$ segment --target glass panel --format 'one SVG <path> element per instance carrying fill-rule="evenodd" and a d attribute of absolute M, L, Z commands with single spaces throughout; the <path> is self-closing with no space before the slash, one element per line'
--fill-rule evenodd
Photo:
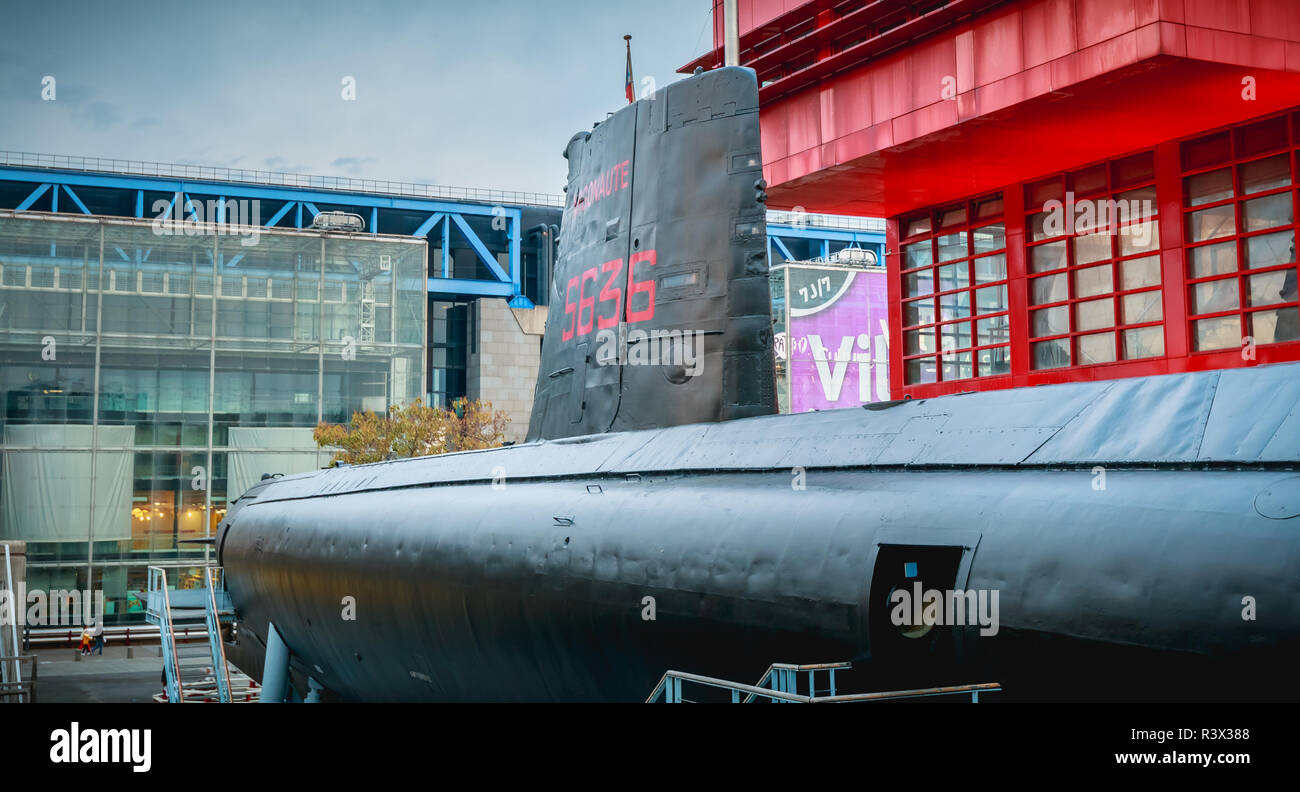
<path fill-rule="evenodd" d="M 967 379 L 973 376 L 973 357 L 971 352 L 964 352 L 957 355 L 945 357 L 943 361 L 943 380 Z"/>
<path fill-rule="evenodd" d="M 1296 278 L 1294 269 L 1289 269 L 1251 275 L 1247 279 L 1248 285 L 1247 306 L 1261 306 L 1296 301 Z"/>
<path fill-rule="evenodd" d="M 904 248 L 904 269 L 909 269 L 917 267 L 929 265 L 933 263 L 930 239 L 903 246 Z"/>
<path fill-rule="evenodd" d="M 1041 337 L 1069 333 L 1069 315 L 1067 306 L 1059 306 L 1054 308 L 1043 309 L 1032 312 L 1032 336 Z"/>
<path fill-rule="evenodd" d="M 1294 231 L 1252 237 L 1246 239 L 1246 268 L 1261 268 L 1296 262 L 1295 254 Z"/>
<path fill-rule="evenodd" d="M 976 219 L 983 219 L 1000 216 L 1003 212 L 1004 208 L 1004 202 L 1002 197 L 999 195 L 982 201 L 976 206 Z"/>
<path fill-rule="evenodd" d="M 991 313 L 1007 310 L 1007 288 L 1005 284 L 976 290 L 976 314 Z"/>
<path fill-rule="evenodd" d="M 1246 232 L 1255 231 L 1289 224 L 1293 222 L 1292 194 L 1287 192 L 1259 198 L 1244 202 L 1243 207 L 1243 220 Z"/>
<path fill-rule="evenodd" d="M 972 230 L 972 237 L 975 254 L 1005 249 L 1005 230 L 1003 224 L 999 223 Z"/>
<path fill-rule="evenodd" d="M 1029 217 L 1029 231 L 1030 241 L 1038 241 L 1046 238 L 1063 235 L 1065 230 L 1058 217 L 1049 234 L 1048 221 L 1054 213 L 1042 212 Z"/>
<path fill-rule="evenodd" d="M 977 328 L 977 335 L 976 344 L 981 346 L 998 343 L 1005 343 L 1009 341 L 1009 316 L 1003 315 L 985 319 L 981 319 L 976 322 Z"/>
<path fill-rule="evenodd" d="M 1009 347 L 1003 346 L 978 351 L 980 376 L 990 376 L 1010 374 L 1010 362 Z"/>
<path fill-rule="evenodd" d="M 947 291 L 958 288 L 965 288 L 969 286 L 969 266 L 967 262 L 962 262 L 956 264 L 942 265 L 937 268 L 939 281 L 938 291 Z"/>
<path fill-rule="evenodd" d="M 933 269 L 924 269 L 904 274 L 904 280 L 905 296 L 912 297 L 927 295 L 934 293 Z"/>
<path fill-rule="evenodd" d="M 1152 256 L 1120 262 L 1121 284 L 1121 290 L 1130 290 L 1157 285 L 1161 282 L 1160 261 L 1159 257 Z"/>
<path fill-rule="evenodd" d="M 1031 280 L 1031 304 L 1040 305 L 1064 300 L 1068 298 L 1068 284 L 1065 273 L 1040 277 Z"/>
<path fill-rule="evenodd" d="M 1032 347 L 1033 357 L 1033 368 L 1039 370 L 1066 367 L 1070 365 L 1069 344 L 1068 338 L 1034 343 Z"/>
<path fill-rule="evenodd" d="M 1095 330 L 1114 326 L 1113 300 L 1109 298 L 1099 300 L 1090 301 L 1075 304 L 1075 314 L 1076 330 L 1080 331 Z"/>
<path fill-rule="evenodd" d="M 1123 296 L 1122 301 L 1122 321 L 1126 324 L 1137 324 L 1162 320 L 1162 306 L 1161 291 L 1148 291 Z"/>
<path fill-rule="evenodd" d="M 1163 328 L 1156 326 L 1123 331 L 1122 337 L 1124 348 L 1124 359 L 1137 359 L 1162 356 L 1164 352 L 1164 345 Z"/>
<path fill-rule="evenodd" d="M 905 355 L 911 355 L 923 353 L 932 353 L 936 351 L 933 329 L 929 328 L 922 330 L 904 332 L 905 350 Z"/>
<path fill-rule="evenodd" d="M 1079 265 L 1091 263 L 1108 259 L 1112 257 L 1111 234 L 1107 233 L 1098 233 L 1077 237 L 1073 240 L 1074 246 L 1074 264 Z"/>
<path fill-rule="evenodd" d="M 1113 292 L 1113 277 L 1112 268 L 1110 264 L 1074 271 L 1075 287 L 1075 296 L 1081 298 Z"/>
<path fill-rule="evenodd" d="M 1125 256 L 1158 250 L 1160 245 L 1158 221 L 1150 220 L 1144 222 L 1125 226 L 1120 229 L 1119 251 L 1121 256 Z"/>
<path fill-rule="evenodd" d="M 913 326 L 934 323 L 934 305 L 932 299 L 904 302 L 904 326 Z"/>
<path fill-rule="evenodd" d="M 1062 240 L 1031 248 L 1030 271 L 1036 273 L 1059 269 L 1065 267 L 1067 263 L 1067 242 Z"/>
<path fill-rule="evenodd" d="M 984 283 L 1002 280 L 1006 279 L 1006 254 L 996 254 L 979 258 L 974 260 L 975 278 L 977 283 Z"/>
<path fill-rule="evenodd" d="M 1239 308 L 1238 291 L 1238 282 L 1236 278 L 1228 278 L 1197 284 L 1192 287 L 1192 314 L 1203 314 L 1235 309 Z"/>
<path fill-rule="evenodd" d="M 935 359 L 931 357 L 908 360 L 906 364 L 906 378 L 908 384 L 915 384 L 932 383 L 937 381 L 937 367 Z"/>
<path fill-rule="evenodd" d="M 928 233 L 932 230 L 931 222 L 931 218 L 928 216 L 910 219 L 906 225 L 905 237 L 909 238 L 917 234 Z"/>
<path fill-rule="evenodd" d="M 1242 341 L 1240 318 L 1235 315 L 1210 319 L 1194 321 L 1195 335 L 1195 350 L 1200 351 L 1240 347 Z"/>
<path fill-rule="evenodd" d="M 1190 249 L 1191 259 L 1190 269 L 1192 278 L 1208 277 L 1214 275 L 1235 272 L 1237 268 L 1237 243 L 1233 241 Z"/>
<path fill-rule="evenodd" d="M 1185 205 L 1190 207 L 1214 202 L 1232 197 L 1233 193 L 1232 178 L 1232 172 L 1229 167 L 1214 171 L 1190 176 L 1185 179 Z"/>
<path fill-rule="evenodd" d="M 970 316 L 970 291 L 961 291 L 939 297 L 940 320 L 945 321 L 951 319 L 964 318 Z"/>
<path fill-rule="evenodd" d="M 938 253 L 939 261 L 948 261 L 969 256 L 969 251 L 965 232 L 946 235 L 938 237 Z"/>
<path fill-rule="evenodd" d="M 1115 335 L 1109 332 L 1077 337 L 1078 365 L 1083 365 L 1112 362 L 1116 359 L 1115 348 Z"/>
<path fill-rule="evenodd" d="M 964 224 L 966 221 L 966 207 L 962 207 L 954 208 L 943 211 L 940 216 L 940 224 L 941 228 L 949 228 L 955 226 Z"/>
<path fill-rule="evenodd" d="M 1156 186 L 1152 185 L 1122 193 L 1116 196 L 1117 214 L 1125 222 L 1142 218 L 1155 218 L 1158 212 Z"/>
<path fill-rule="evenodd" d="M 1187 217 L 1189 241 L 1194 242 L 1202 241 L 1231 235 L 1236 233 L 1236 224 L 1233 204 L 1227 204 L 1221 206 L 1189 213 Z"/>
<path fill-rule="evenodd" d="M 1300 314 L 1295 306 L 1271 310 L 1255 312 L 1248 315 L 1253 337 L 1257 344 L 1266 344 L 1300 340 Z"/>
<path fill-rule="evenodd" d="M 1240 176 L 1243 194 L 1247 195 L 1291 185 L 1289 155 L 1283 154 L 1261 160 L 1244 164 L 1239 166 Z"/>
<path fill-rule="evenodd" d="M 1115 162 L 1111 164 L 1112 183 L 1118 186 L 1138 183 L 1149 180 L 1154 178 L 1154 156 L 1152 152 L 1145 152 Z"/>
<path fill-rule="evenodd" d="M 971 322 L 959 322 L 952 324 L 940 326 L 940 351 L 944 353 L 955 350 L 969 348 L 971 344 Z"/>

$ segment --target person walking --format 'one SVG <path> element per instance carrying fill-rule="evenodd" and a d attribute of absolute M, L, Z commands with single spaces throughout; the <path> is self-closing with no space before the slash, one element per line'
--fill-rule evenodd
<path fill-rule="evenodd" d="M 92 652 L 102 656 L 105 644 L 104 631 L 102 619 L 94 622 L 94 628 L 92 632 L 93 642 L 93 648 Z"/>
<path fill-rule="evenodd" d="M 91 631 L 89 626 L 84 626 L 81 634 L 80 641 L 80 652 L 82 656 L 89 655 L 92 637 L 91 636 Z"/>

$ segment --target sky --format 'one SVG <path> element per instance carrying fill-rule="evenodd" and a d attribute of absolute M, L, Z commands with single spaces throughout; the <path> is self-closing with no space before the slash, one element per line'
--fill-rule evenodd
<path fill-rule="evenodd" d="M 632 34 L 633 70 L 639 94 L 649 76 L 659 88 L 682 77 L 675 70 L 711 47 L 710 0 L 505 0 L 457 2 L 442 0 L 268 0 L 213 3 L 143 2 L 128 3 L 0 0 L 0 149 L 219 166 L 559 194 L 568 171 L 561 154 L 570 137 L 625 104 L 625 34 Z M 351 77 L 354 99 L 343 98 Z"/>

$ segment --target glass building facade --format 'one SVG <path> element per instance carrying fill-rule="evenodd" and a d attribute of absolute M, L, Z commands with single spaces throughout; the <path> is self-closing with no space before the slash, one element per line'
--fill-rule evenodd
<path fill-rule="evenodd" d="M 212 553 L 207 544 L 185 542 L 211 534 L 230 502 L 265 473 L 295 473 L 325 466 L 330 455 L 317 449 L 311 434 L 318 421 L 345 422 L 354 410 L 382 411 L 422 396 L 426 376 L 427 244 L 419 238 L 260 229 L 258 235 L 221 233 L 221 226 L 166 227 L 145 221 L 0 212 L 0 538 L 28 542 L 28 589 L 46 591 L 103 589 L 109 624 L 144 620 L 137 593 L 145 588 L 148 565 L 172 566 L 180 586 Z"/>

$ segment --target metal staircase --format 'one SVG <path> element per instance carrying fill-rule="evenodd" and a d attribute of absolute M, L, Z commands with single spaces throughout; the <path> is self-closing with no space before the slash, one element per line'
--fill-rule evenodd
<path fill-rule="evenodd" d="M 752 685 L 673 670 L 665 672 L 645 703 L 697 703 L 683 696 L 683 684 L 688 683 L 699 686 L 730 691 L 732 703 L 750 703 L 757 699 L 777 703 L 847 703 L 922 698 L 937 696 L 969 696 L 972 703 L 978 703 L 980 694 L 1001 691 L 999 683 L 987 683 L 908 690 L 874 692 L 853 694 L 837 694 L 835 672 L 852 668 L 849 662 L 802 664 L 772 663 L 756 685 Z M 817 671 L 826 671 L 829 677 L 829 688 L 819 690 L 816 686 Z M 807 692 L 800 694 L 798 680 L 801 673 L 808 674 Z"/>
<path fill-rule="evenodd" d="M 220 625 L 234 623 L 234 610 L 219 567 L 205 567 L 203 574 L 204 587 L 191 589 L 168 589 L 166 569 L 150 566 L 146 613 L 147 622 L 159 626 L 165 681 L 164 695 L 155 699 L 175 703 L 206 701 L 252 701 L 257 687 L 244 675 L 236 673 L 234 683 L 226 660 Z M 194 634 L 204 636 L 204 641 L 185 641 Z"/>

